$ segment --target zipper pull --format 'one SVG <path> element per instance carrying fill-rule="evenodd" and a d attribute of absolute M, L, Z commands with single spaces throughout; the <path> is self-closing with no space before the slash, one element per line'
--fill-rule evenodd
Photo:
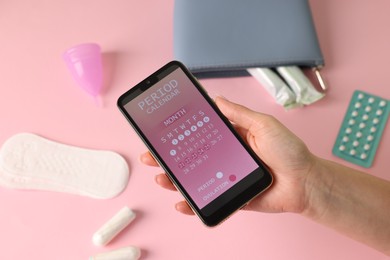
<path fill-rule="evenodd" d="M 321 67 L 313 67 L 312 69 L 314 72 L 321 87 L 323 91 L 325 91 L 329 88 L 328 87 L 323 78 L 320 72 Z"/>

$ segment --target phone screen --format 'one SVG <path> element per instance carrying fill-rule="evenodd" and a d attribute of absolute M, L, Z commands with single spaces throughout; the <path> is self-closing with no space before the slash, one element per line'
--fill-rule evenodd
<path fill-rule="evenodd" d="M 206 218 L 211 216 L 225 207 L 240 193 L 242 193 L 254 183 L 261 181 L 266 173 L 269 183 L 269 175 L 259 161 L 243 144 L 237 137 L 237 135 L 218 112 L 194 79 L 188 76 L 188 72 L 180 65 L 171 65 L 161 72 L 150 86 L 136 88 L 122 104 L 123 109 L 136 127 L 156 158 L 168 173 L 173 181 L 184 194 L 192 206 Z M 227 192 L 232 190 L 235 186 L 236 192 Z"/>

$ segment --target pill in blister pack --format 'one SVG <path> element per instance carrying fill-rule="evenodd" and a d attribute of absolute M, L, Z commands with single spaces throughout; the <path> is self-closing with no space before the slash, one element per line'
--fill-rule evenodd
<path fill-rule="evenodd" d="M 384 129 L 386 125 L 387 120 L 390 110 L 390 101 L 383 98 L 360 91 L 355 91 L 353 95 L 339 131 L 333 150 L 333 154 L 343 159 L 353 163 L 367 168 L 371 166 Z"/>

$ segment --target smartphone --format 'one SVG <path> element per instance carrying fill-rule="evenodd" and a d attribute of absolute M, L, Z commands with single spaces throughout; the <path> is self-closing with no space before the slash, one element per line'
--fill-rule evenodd
<path fill-rule="evenodd" d="M 185 66 L 177 61 L 171 61 L 118 98 L 118 107 L 130 124 L 140 137 L 176 187 L 182 194 L 192 209 L 207 226 L 216 226 L 271 185 L 272 177 L 265 165 L 238 135 L 230 122 L 219 110 L 200 84 Z"/>

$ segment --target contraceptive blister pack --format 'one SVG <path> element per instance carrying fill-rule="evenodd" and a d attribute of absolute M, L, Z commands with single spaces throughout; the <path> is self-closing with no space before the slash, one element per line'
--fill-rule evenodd
<path fill-rule="evenodd" d="M 376 152 L 378 146 L 388 118 L 390 110 L 390 101 L 388 100 L 362 91 L 356 90 L 353 94 L 341 126 L 335 143 L 333 149 L 333 154 L 343 159 L 353 163 L 367 168 L 372 165 Z"/>

